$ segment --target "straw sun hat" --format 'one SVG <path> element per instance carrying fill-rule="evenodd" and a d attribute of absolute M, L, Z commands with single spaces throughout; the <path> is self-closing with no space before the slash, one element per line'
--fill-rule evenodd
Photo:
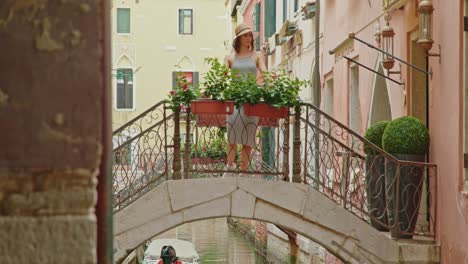
<path fill-rule="evenodd" d="M 252 29 L 247 25 L 243 23 L 240 23 L 235 29 L 235 34 L 234 41 L 240 36 L 249 32 L 251 32 L 253 33 Z"/>

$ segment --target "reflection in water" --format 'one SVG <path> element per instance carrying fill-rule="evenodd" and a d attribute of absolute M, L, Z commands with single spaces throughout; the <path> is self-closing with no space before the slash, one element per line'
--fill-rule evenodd
<path fill-rule="evenodd" d="M 185 224 L 170 230 L 156 237 L 157 238 L 175 238 L 189 241 L 193 243 L 200 256 L 200 263 L 218 263 L 245 264 L 266 263 L 263 259 L 255 254 L 255 249 L 254 244 L 246 239 L 238 232 L 228 226 L 226 218 L 217 218 L 194 222 Z"/>

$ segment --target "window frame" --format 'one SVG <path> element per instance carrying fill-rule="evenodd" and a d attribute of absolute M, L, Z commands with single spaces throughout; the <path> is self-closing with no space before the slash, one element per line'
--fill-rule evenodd
<path fill-rule="evenodd" d="M 177 25 L 177 29 L 178 35 L 183 36 L 191 36 L 193 35 L 194 21 L 194 9 L 192 8 L 178 8 L 177 11 L 177 21 L 178 21 Z M 183 19 L 189 16 L 185 16 L 185 15 L 183 12 L 186 10 L 190 10 L 191 13 L 190 18 L 190 33 L 184 33 L 184 29 Z M 181 24 L 182 26 L 182 33 L 181 30 Z M 182 12 L 182 18 L 181 15 L 181 10 Z M 182 19 L 182 25 L 181 22 L 181 17 Z"/>
<path fill-rule="evenodd" d="M 132 33 L 132 28 L 131 17 L 132 17 L 131 13 L 131 8 L 127 6 L 116 7 L 116 34 L 121 35 L 131 35 Z M 119 10 L 121 9 L 125 9 L 129 10 L 129 16 L 128 20 L 129 26 L 129 32 L 119 32 L 119 28 L 118 24 L 119 18 Z"/>

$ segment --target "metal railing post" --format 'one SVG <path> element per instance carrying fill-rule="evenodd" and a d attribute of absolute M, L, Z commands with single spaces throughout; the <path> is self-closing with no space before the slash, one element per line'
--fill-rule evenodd
<path fill-rule="evenodd" d="M 394 234 L 393 237 L 400 237 L 401 229 L 400 231 L 399 218 L 399 214 L 400 186 L 401 166 L 401 165 L 398 161 L 396 168 L 396 181 L 395 183 L 396 185 L 394 189 L 395 191 L 393 195 L 394 195 L 395 199 L 395 203 L 394 208 L 395 208 L 394 215 L 394 226 L 391 230 L 391 233 Z"/>
<path fill-rule="evenodd" d="M 290 150 L 289 142 L 290 138 L 289 137 L 289 127 L 290 123 L 289 108 L 288 109 L 288 115 L 285 119 L 284 127 L 285 127 L 284 131 L 283 154 L 283 179 L 284 181 L 288 181 L 290 180 L 289 175 L 289 148 Z"/>
<path fill-rule="evenodd" d="M 300 173 L 301 173 L 300 150 L 301 146 L 300 129 L 301 108 L 296 106 L 295 110 L 294 125 L 294 129 L 293 134 L 294 132 L 293 145 L 293 182 L 295 182 L 300 183 L 301 181 Z"/>
<path fill-rule="evenodd" d="M 173 139 L 174 143 L 173 148 L 174 146 L 173 167 L 173 179 L 176 180 L 181 179 L 181 168 L 180 147 L 180 109 L 178 109 L 174 111 L 174 135 Z"/>
<path fill-rule="evenodd" d="M 190 107 L 186 107 L 186 134 L 185 138 L 184 159 L 184 179 L 188 179 L 190 178 L 190 174 L 189 174 L 191 166 L 191 118 L 190 120 L 191 111 Z"/>

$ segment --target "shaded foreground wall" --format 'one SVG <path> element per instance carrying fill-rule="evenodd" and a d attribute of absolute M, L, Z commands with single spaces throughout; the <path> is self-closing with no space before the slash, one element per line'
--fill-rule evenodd
<path fill-rule="evenodd" d="M 106 147 L 103 134 L 107 132 L 105 125 L 106 93 L 106 43 L 104 38 L 106 11 L 106 0 L 72 1 L 49 0 L 29 1 L 3 0 L 0 4 L 0 39 L 2 55 L 0 63 L 0 254 L 2 263 L 69 263 L 97 263 L 97 221 L 95 210 L 98 194 L 96 189 L 103 151 Z M 102 259 L 98 263 L 108 263 Z"/>

